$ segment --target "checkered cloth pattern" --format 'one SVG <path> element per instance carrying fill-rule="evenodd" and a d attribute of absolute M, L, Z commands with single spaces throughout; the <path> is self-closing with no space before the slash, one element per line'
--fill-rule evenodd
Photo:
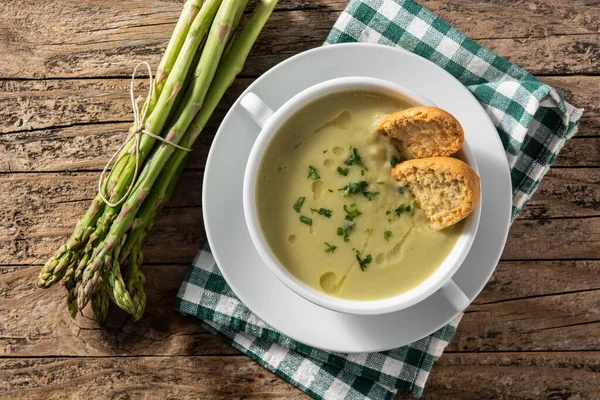
<path fill-rule="evenodd" d="M 516 217 L 532 194 L 568 139 L 574 135 L 583 110 L 575 108 L 566 102 L 557 90 L 539 81 L 528 72 L 500 57 L 478 44 L 414 1 L 388 0 L 352 0 L 337 21 L 327 39 L 327 43 L 363 42 L 376 43 L 403 48 L 430 60 L 446 70 L 465 85 L 481 103 L 496 127 L 505 149 L 510 166 L 513 191 L 512 219 Z"/>
<path fill-rule="evenodd" d="M 575 132 L 582 111 L 565 102 L 561 94 L 551 87 L 540 82 L 530 74 L 479 45 L 415 2 L 398 0 L 351 0 L 327 38 L 327 44 L 361 41 L 401 47 L 434 62 L 445 69 L 467 86 L 489 114 L 503 143 L 509 161 L 513 190 L 512 218 L 516 217 L 534 191 L 565 143 Z M 180 289 L 175 306 L 181 313 L 199 318 L 201 325 L 262 365 L 317 399 L 393 399 L 398 390 L 408 392 L 417 397 L 421 395 L 431 369 L 455 333 L 460 317 L 433 334 L 407 346 L 379 353 L 346 354 L 329 352 L 306 346 L 274 330 L 256 316 L 236 297 L 223 278 L 206 243 L 199 252 Z"/>

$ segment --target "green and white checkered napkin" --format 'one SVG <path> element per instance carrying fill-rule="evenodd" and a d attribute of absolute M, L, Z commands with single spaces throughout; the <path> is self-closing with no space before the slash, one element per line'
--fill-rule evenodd
<path fill-rule="evenodd" d="M 565 143 L 575 132 L 582 111 L 565 102 L 561 94 L 551 87 L 540 82 L 527 72 L 479 45 L 415 2 L 398 0 L 351 0 L 326 39 L 328 44 L 360 41 L 400 47 L 433 61 L 459 79 L 483 105 L 497 129 L 509 160 L 513 190 L 513 219 L 520 212 Z M 181 287 L 175 306 L 180 312 L 200 318 L 203 327 L 221 337 L 240 351 L 317 399 L 392 399 L 398 391 L 406 391 L 417 397 L 421 395 L 430 371 L 454 334 L 460 317 L 435 333 L 408 346 L 378 353 L 346 354 L 326 352 L 299 343 L 274 330 L 250 312 L 239 300 L 228 286 L 213 259 L 209 248 L 206 244 L 199 252 Z"/>

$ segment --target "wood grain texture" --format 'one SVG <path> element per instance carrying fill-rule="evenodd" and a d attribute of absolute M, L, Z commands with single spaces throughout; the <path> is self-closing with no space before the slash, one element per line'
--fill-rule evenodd
<path fill-rule="evenodd" d="M 309 399 L 305 394 L 243 356 L 227 357 L 144 357 L 94 358 L 10 359 L 0 360 L 0 375 L 5 389 L 1 393 L 13 399 L 29 399 L 43 397 L 47 399 L 63 399 L 66 384 L 73 397 L 139 398 L 224 399 L 240 398 L 249 399 Z M 430 378 L 424 399 L 437 399 L 443 396 L 455 399 L 594 399 L 597 393 L 600 356 L 597 352 L 553 353 L 447 354 L 440 360 Z M 570 383 L 568 387 L 563 386 L 553 378 L 558 375 Z M 408 395 L 401 395 L 401 399 L 410 399 Z"/>
<path fill-rule="evenodd" d="M 0 134 L 0 173 L 32 172 L 36 171 L 51 172 L 74 171 L 100 171 L 120 145 L 130 125 L 130 122 L 109 122 L 105 123 L 77 125 L 59 128 L 51 128 Z M 553 167 L 595 167 L 600 157 L 600 137 L 585 137 L 585 130 L 579 132 L 574 139 L 567 142 Z M 189 168 L 197 169 L 203 168 L 212 140 L 220 122 L 224 118 L 225 111 L 217 111 L 209 121 L 204 131 L 194 146 L 194 150 L 190 155 Z"/>
<path fill-rule="evenodd" d="M 483 399 L 596 399 L 598 395 L 600 363 L 600 354 L 596 352 L 579 352 L 571 353 L 552 352 L 548 353 L 511 353 L 447 354 L 439 360 L 428 381 L 428 386 L 422 399 L 436 399 L 441 398 L 478 400 Z"/>
<path fill-rule="evenodd" d="M 110 76 L 127 76 L 138 61 L 145 60 L 156 66 L 180 12 L 180 2 L 165 0 L 143 1 L 139 0 L 123 2 L 111 0 L 100 3 L 92 0 L 33 3 L 23 0 L 7 0 L 0 5 L 3 57 L 0 61 L 0 78 L 26 78 Z M 425 5 L 482 44 L 535 73 L 597 73 L 599 67 L 598 18 L 593 1 L 575 1 L 566 6 L 559 0 L 522 2 L 516 0 L 447 2 L 439 1 L 424 1 Z M 245 68 L 244 74 L 254 76 L 296 53 L 322 44 L 339 13 L 346 6 L 344 1 L 313 0 L 305 1 L 281 2 L 266 28 Z M 280 35 L 280 26 L 286 26 L 286 35 Z M 56 25 L 57 20 L 65 22 Z"/>
<path fill-rule="evenodd" d="M 79 127 L 80 125 L 131 121 L 131 109 L 129 97 L 129 79 L 79 79 L 43 80 L 12 80 L 0 81 L 0 133 L 19 133 L 61 127 Z M 600 95 L 597 89 L 600 85 L 600 76 L 558 76 L 540 78 L 545 82 L 562 91 L 570 102 L 585 109 L 585 122 L 580 129 L 578 136 L 595 136 L 600 122 Z M 227 92 L 219 107 L 220 111 L 226 110 L 253 80 L 252 78 L 239 78 Z M 139 82 L 135 89 L 140 93 L 145 93 L 146 82 Z M 109 131 L 117 127 L 109 126 Z M 209 126 L 214 128 L 216 124 Z"/>
<path fill-rule="evenodd" d="M 88 79 L 32 80 L 18 81 L 12 80 L 0 81 L 0 133 L 14 133 L 58 127 L 66 127 L 112 122 L 132 122 L 132 114 L 129 90 L 130 79 L 119 78 L 117 79 Z M 226 110 L 254 79 L 247 78 L 237 80 L 226 93 L 218 110 Z M 147 82 L 136 81 L 135 94 L 147 94 Z"/>
<path fill-rule="evenodd" d="M 144 357 L 41 359 L 10 359 L 0 360 L 0 395 L 12 398 L 29 399 L 41 398 L 50 399 L 64 399 L 66 389 L 72 398 L 80 398 L 92 396 L 96 398 L 170 398 L 195 399 L 199 398 L 222 399 L 242 398 L 253 399 L 307 399 L 306 395 L 286 382 L 244 356 L 228 357 Z"/>
<path fill-rule="evenodd" d="M 40 173 L 6 174 L 0 179 L 0 214 L 0 264 L 42 264 L 74 229 L 77 217 L 82 214 L 95 194 L 98 172 L 77 172 L 73 173 Z M 550 172 L 524 212 L 512 226 L 503 258 L 508 259 L 574 259 L 597 258 L 600 242 L 600 168 L 560 168 Z M 150 263 L 174 263 L 190 261 L 204 238 L 202 227 L 201 191 L 202 171 L 188 171 L 178 186 L 172 198 L 151 232 L 146 243 L 145 260 Z"/>
<path fill-rule="evenodd" d="M 38 290 L 32 282 L 40 267 L 0 267 L 1 284 L 0 289 L 4 300 L 0 306 L 0 313 L 3 317 L 0 327 L 0 356 L 75 356 L 188 355 L 193 356 L 238 354 L 235 350 L 213 335 L 206 332 L 191 318 L 184 317 L 172 309 L 176 294 L 188 268 L 187 264 L 175 265 L 154 265 L 146 267 L 148 301 L 146 316 L 137 324 L 123 312 L 112 306 L 106 326 L 100 328 L 93 318 L 93 314 L 88 308 L 74 322 L 65 309 L 65 291 L 60 285 L 44 291 Z"/>
<path fill-rule="evenodd" d="M 193 319 L 183 317 L 171 309 L 175 296 L 188 268 L 187 264 L 173 265 L 146 265 L 145 270 L 147 278 L 148 307 L 146 316 L 136 324 L 122 312 L 113 308 L 107 326 L 102 328 L 95 323 L 89 310 L 72 322 L 65 308 L 65 290 L 58 286 L 41 292 L 33 283 L 39 267 L 0 266 L 0 292 L 5 300 L 0 305 L 0 315 L 4 316 L 0 329 L 0 355 L 8 357 L 61 356 L 101 356 L 216 355 L 237 353 L 213 336 L 203 331 Z M 600 314 L 596 305 L 600 300 L 600 261 L 542 261 L 538 262 L 502 262 L 491 280 L 474 304 L 467 311 L 449 350 L 457 352 L 498 351 L 560 351 L 600 350 L 600 339 L 596 333 L 600 326 Z"/>
<path fill-rule="evenodd" d="M 39 267 L 71 231 L 93 195 L 98 172 L 121 141 L 131 119 L 128 91 L 130 69 L 141 60 L 156 66 L 181 9 L 182 0 L 80 0 L 7 0 L 0 2 L 0 220 L 0 362 L 0 398 L 195 398 L 304 399 L 309 397 L 248 359 L 188 318 L 173 311 L 172 304 L 189 263 L 203 239 L 201 185 L 204 164 L 213 136 L 229 105 L 260 74 L 290 56 L 320 45 L 345 4 L 346 0 L 296 0 L 280 2 L 243 71 L 218 108 L 192 153 L 187 173 L 151 233 L 145 247 L 149 312 L 136 324 L 118 309 L 111 309 L 107 326 L 98 326 L 88 309 L 73 322 L 64 308 L 65 294 L 61 286 L 41 291 L 33 283 Z M 596 399 L 600 392 L 600 311 L 600 89 L 600 5 L 597 0 L 465 0 L 457 2 L 422 0 L 422 4 L 480 43 L 539 76 L 541 80 L 561 90 L 569 101 L 586 110 L 576 137 L 569 142 L 512 228 L 502 260 L 489 283 L 466 313 L 456 335 L 430 377 L 423 399 Z M 144 94 L 145 83 L 140 80 L 135 89 Z"/>

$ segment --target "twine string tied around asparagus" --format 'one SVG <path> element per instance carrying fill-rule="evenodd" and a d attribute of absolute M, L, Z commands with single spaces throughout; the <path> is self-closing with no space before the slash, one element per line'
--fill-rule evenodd
<path fill-rule="evenodd" d="M 116 207 L 123 203 L 131 192 L 135 184 L 136 179 L 138 175 L 140 165 L 140 150 L 141 134 L 146 135 L 183 151 L 190 152 L 191 149 L 183 147 L 145 129 L 145 121 L 149 102 L 153 94 L 154 84 L 151 67 L 147 62 L 141 62 L 136 65 L 132 74 L 130 85 L 130 98 L 133 112 L 134 122 L 134 131 L 115 152 L 104 167 L 98 182 L 98 191 L 105 204 L 111 207 Z M 135 153 L 135 168 L 133 177 L 125 194 L 117 202 L 111 202 L 103 192 L 102 188 L 102 184 L 109 167 L 120 153 L 123 148 L 128 144 L 130 140 L 134 140 L 133 149 Z M 141 98 L 136 99 L 134 91 L 135 80 L 138 68 L 142 65 L 146 66 L 148 72 L 149 90 L 148 88 L 147 100 L 140 112 L 139 103 Z"/>

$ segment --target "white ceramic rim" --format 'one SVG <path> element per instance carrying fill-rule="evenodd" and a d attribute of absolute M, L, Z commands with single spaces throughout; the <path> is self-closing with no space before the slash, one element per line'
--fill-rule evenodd
<path fill-rule="evenodd" d="M 227 114 L 216 134 L 207 158 L 202 191 L 203 216 L 207 240 L 210 244 L 212 255 L 207 261 L 218 265 L 222 275 L 237 297 L 258 318 L 289 338 L 313 347 L 334 352 L 355 353 L 384 351 L 411 343 L 438 330 L 456 318 L 461 313 L 447 303 L 440 292 L 411 307 L 394 313 L 381 315 L 354 315 L 335 312 L 316 305 L 296 294 L 271 273 L 257 253 L 248 233 L 242 205 L 244 169 L 258 130 L 237 99 Z M 475 299 L 493 274 L 505 244 L 510 224 L 512 197 L 508 162 L 495 127 L 484 109 L 467 88 L 439 66 L 403 49 L 368 43 L 348 43 L 315 48 L 293 56 L 272 68 L 248 87 L 244 93 L 257 92 L 272 104 L 281 104 L 305 88 L 328 79 L 344 76 L 371 76 L 419 88 L 419 92 L 428 93 L 462 121 L 466 121 L 465 137 L 472 137 L 471 145 L 482 177 L 482 210 L 479 230 L 468 256 L 452 278 L 471 301 Z M 226 160 L 230 145 L 243 148 L 243 162 L 238 165 Z M 283 74 L 299 73 L 311 67 L 318 73 L 291 83 L 283 79 Z M 428 75 L 427 81 L 418 77 L 413 81 L 398 78 L 416 70 Z M 290 85 L 279 91 L 270 90 L 274 82 Z M 461 109 L 464 102 L 470 106 L 469 111 Z M 196 295 L 190 301 L 201 301 Z M 235 131 L 249 134 L 237 136 Z M 389 65 L 399 66 L 391 71 Z M 232 248 L 231 242 L 239 244 Z"/>
<path fill-rule="evenodd" d="M 449 254 L 435 272 L 415 288 L 395 296 L 379 300 L 367 301 L 347 300 L 328 295 L 312 288 L 299 280 L 282 265 L 272 251 L 262 233 L 256 207 L 256 184 L 263 156 L 273 138 L 283 124 L 297 111 L 319 98 L 335 93 L 347 91 L 366 91 L 375 92 L 394 97 L 415 105 L 435 105 L 421 95 L 400 85 L 381 79 L 366 77 L 345 77 L 332 79 L 312 86 L 295 95 L 281 106 L 269 119 L 261 131 L 252 148 L 245 171 L 243 187 L 243 205 L 246 222 L 252 241 L 258 253 L 273 274 L 290 289 L 312 303 L 328 309 L 349 314 L 368 315 L 387 314 L 407 308 L 420 302 L 436 292 L 449 282 L 466 257 L 474 241 L 481 215 L 481 202 L 467 219 L 459 238 Z M 479 174 L 477 164 L 466 140 L 458 157 L 468 164 Z"/>

